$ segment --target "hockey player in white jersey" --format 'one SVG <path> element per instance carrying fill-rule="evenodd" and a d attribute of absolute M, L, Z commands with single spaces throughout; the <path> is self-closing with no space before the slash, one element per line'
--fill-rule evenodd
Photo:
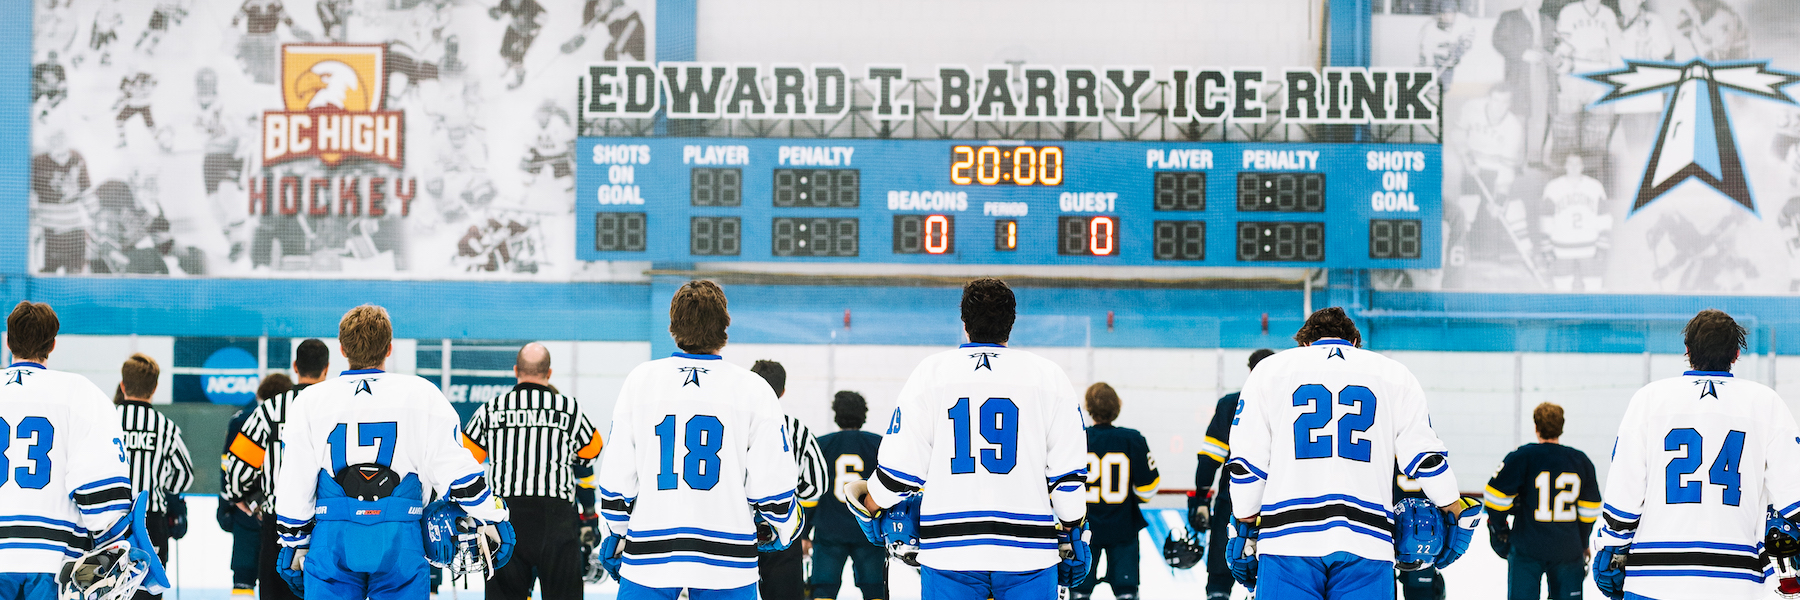
<path fill-rule="evenodd" d="M 81 375 L 46 369 L 45 364 L 54 347 L 60 323 L 50 305 L 21 301 L 7 318 L 6 341 L 15 361 L 0 372 L 0 430 L 11 445 L 0 444 L 0 464 L 11 465 L 0 473 L 9 483 L 0 484 L 0 600 L 51 600 L 58 597 L 58 574 L 70 559 L 82 556 L 89 547 L 104 549 L 131 534 L 128 516 L 132 508 L 130 473 L 120 423 L 107 394 Z M 143 557 L 155 562 L 154 548 L 145 547 Z M 130 598 L 133 590 L 125 589 L 118 598 Z M 148 536 L 132 536 L 146 544 Z"/>
<path fill-rule="evenodd" d="M 791 545 L 800 532 L 801 518 L 795 495 L 798 469 L 785 435 L 783 414 L 771 385 L 752 371 L 723 361 L 717 352 L 725 345 L 730 321 L 724 292 L 713 281 L 689 281 L 672 297 L 669 330 L 681 352 L 637 366 L 627 377 L 616 402 L 609 439 L 597 476 L 602 516 L 610 533 L 599 549 L 601 562 L 620 582 L 618 600 L 675 600 L 685 589 L 690 600 L 754 600 L 757 596 L 758 552 L 777 552 Z"/>
<path fill-rule="evenodd" d="M 1585 174 L 1583 156 L 1572 151 L 1565 159 L 1565 174 L 1551 181 L 1545 186 L 1543 194 L 1548 209 L 1540 219 L 1541 251 L 1549 268 L 1557 291 L 1574 291 L 1578 278 L 1583 291 L 1590 293 L 1601 291 L 1613 224 L 1611 215 L 1605 214 L 1606 191 L 1598 180 Z"/>
<path fill-rule="evenodd" d="M 479 533 L 500 549 L 492 556 L 495 569 L 505 563 L 510 551 L 510 528 L 499 525 L 509 517 L 504 503 L 488 489 L 483 467 L 460 442 L 460 418 L 437 387 L 417 376 L 383 372 L 392 348 L 392 327 L 386 310 L 365 304 L 348 311 L 339 323 L 339 344 L 351 370 L 305 389 L 290 409 L 282 440 L 286 447 L 275 485 L 277 528 L 282 549 L 276 565 L 295 592 L 310 600 L 425 600 L 431 591 L 423 525 L 426 490 L 432 490 L 479 521 Z"/>
<path fill-rule="evenodd" d="M 1411 532 L 1396 521 L 1414 522 L 1415 515 L 1393 509 L 1394 468 L 1416 481 L 1439 511 L 1428 510 L 1428 523 L 1448 533 L 1432 556 L 1403 555 L 1401 568 L 1444 567 L 1462 554 L 1480 521 L 1480 503 L 1461 497 L 1443 444 L 1431 429 L 1424 394 L 1418 381 L 1402 363 L 1360 348 L 1360 332 L 1341 308 L 1331 307 L 1313 313 L 1294 337 L 1301 347 L 1280 352 L 1260 363 L 1245 382 L 1231 433 L 1231 458 L 1227 464 L 1237 537 L 1227 546 L 1234 573 L 1262 599 L 1393 599 L 1397 541 Z"/>
<path fill-rule="evenodd" d="M 1603 497 L 1602 524 L 1592 539 L 1594 578 L 1600 590 L 1612 599 L 1668 600 L 1762 598 L 1766 573 L 1761 555 L 1767 529 L 1800 516 L 1800 475 L 1793 470 L 1800 461 L 1800 429 L 1788 407 L 1774 390 L 1755 382 L 1733 378 L 1730 370 L 1745 345 L 1745 330 L 1724 312 L 1708 309 L 1697 314 L 1682 330 L 1690 372 L 1647 384 L 1632 397 L 1620 424 Z"/>
<path fill-rule="evenodd" d="M 921 586 L 924 600 L 1049 599 L 1057 596 L 1057 586 L 1077 586 L 1088 572 L 1085 484 L 1088 460 L 1079 396 L 1060 367 L 1036 354 L 1006 347 L 1015 318 L 1016 300 L 1011 290 L 999 279 L 978 279 L 965 285 L 960 309 L 969 344 L 925 358 L 905 383 L 880 450 L 874 478 L 868 482 L 853 482 L 844 489 L 860 521 L 908 501 L 908 496 L 923 493 L 916 512 L 917 562 L 922 565 Z"/>

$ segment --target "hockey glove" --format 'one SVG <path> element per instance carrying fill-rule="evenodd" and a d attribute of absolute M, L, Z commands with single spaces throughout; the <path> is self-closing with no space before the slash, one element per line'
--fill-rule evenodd
<path fill-rule="evenodd" d="M 304 597 L 304 563 L 308 548 L 303 547 L 281 546 L 276 563 L 277 570 L 279 575 L 296 595 Z"/>
<path fill-rule="evenodd" d="M 1444 529 L 1447 538 L 1443 548 L 1433 563 L 1434 567 L 1440 569 L 1448 567 L 1466 553 L 1476 531 L 1482 523 L 1483 511 L 1481 503 L 1473 499 L 1464 497 L 1449 507 L 1445 515 L 1446 522 Z"/>
<path fill-rule="evenodd" d="M 579 529 L 578 536 L 579 542 L 582 546 L 592 548 L 599 543 L 598 517 L 596 513 L 590 511 L 578 513 L 578 525 Z"/>
<path fill-rule="evenodd" d="M 847 483 L 843 486 L 844 502 L 851 510 L 851 514 L 856 520 L 866 539 L 872 544 L 879 546 L 885 546 L 885 541 L 879 521 L 884 511 L 878 511 L 870 512 L 865 504 L 865 500 L 868 495 L 866 482 L 861 480 L 855 480 Z"/>
<path fill-rule="evenodd" d="M 760 512 L 755 512 L 753 508 L 757 547 L 758 551 L 764 553 L 772 553 L 784 551 L 792 544 L 794 540 L 782 540 L 777 530 L 767 522 Z M 801 518 L 797 512 L 792 518 Z"/>
<path fill-rule="evenodd" d="M 178 494 L 167 494 L 166 499 L 166 517 L 168 521 L 168 531 L 171 538 L 178 540 L 184 538 L 188 531 L 188 508 L 184 498 Z"/>
<path fill-rule="evenodd" d="M 492 555 L 492 568 L 495 572 L 507 564 L 514 551 L 516 540 L 514 529 L 508 520 L 507 521 L 485 522 L 478 526 L 477 530 L 483 537 Z"/>
<path fill-rule="evenodd" d="M 1490 546 L 1497 555 L 1503 559 L 1510 558 L 1510 528 L 1506 520 L 1499 516 L 1491 515 L 1488 525 Z"/>
<path fill-rule="evenodd" d="M 619 575 L 622 564 L 622 553 L 625 543 L 622 535 L 616 534 L 611 534 L 602 541 L 598 549 L 598 559 L 603 569 L 616 580 L 624 581 Z"/>
<path fill-rule="evenodd" d="M 1061 561 L 1057 566 L 1059 585 L 1066 588 L 1072 588 L 1081 584 L 1085 579 L 1090 569 L 1091 553 L 1089 542 L 1091 534 L 1085 518 L 1072 523 L 1062 523 L 1058 529 L 1058 544 Z"/>
<path fill-rule="evenodd" d="M 1253 591 L 1256 585 L 1259 562 L 1256 552 L 1256 542 L 1258 538 L 1258 531 L 1255 525 L 1239 519 L 1232 518 L 1233 534 L 1227 544 L 1226 560 L 1233 578 L 1247 588 Z"/>
<path fill-rule="evenodd" d="M 1191 493 L 1188 497 L 1188 522 L 1191 531 L 1198 532 L 1208 531 L 1210 527 L 1211 511 L 1209 506 L 1212 495 L 1211 490 L 1201 489 Z"/>
<path fill-rule="evenodd" d="M 1631 544 L 1619 546 L 1604 546 L 1595 554 L 1592 566 L 1593 576 L 1597 588 L 1607 597 L 1613 600 L 1620 600 L 1624 597 L 1625 569 L 1626 558 Z"/>

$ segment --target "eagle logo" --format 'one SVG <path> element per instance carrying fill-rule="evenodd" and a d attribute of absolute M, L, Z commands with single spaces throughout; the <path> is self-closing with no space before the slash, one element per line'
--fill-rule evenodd
<path fill-rule="evenodd" d="M 301 97 L 311 96 L 305 105 L 306 110 L 340 110 L 354 112 L 366 112 L 371 102 L 357 72 L 354 68 L 339 60 L 325 60 L 317 63 L 299 75 L 292 85 Z"/>
<path fill-rule="evenodd" d="M 282 80 L 285 108 L 290 112 L 332 110 L 359 113 L 380 111 L 384 96 L 385 68 L 385 46 L 376 44 L 288 44 L 283 46 Z"/>
<path fill-rule="evenodd" d="M 402 112 L 384 110 L 386 71 L 386 45 L 376 44 L 287 44 L 282 47 L 281 82 L 282 110 L 264 112 L 264 163 L 271 164 L 315 156 L 328 165 L 337 165 L 347 157 L 377 160 L 398 167 L 402 165 Z"/>

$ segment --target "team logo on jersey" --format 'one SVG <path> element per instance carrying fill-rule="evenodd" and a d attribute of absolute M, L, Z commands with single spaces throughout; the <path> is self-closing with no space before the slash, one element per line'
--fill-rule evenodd
<path fill-rule="evenodd" d="M 1336 358 L 1346 360 L 1346 359 L 1341 347 L 1332 346 L 1328 350 L 1327 359 Z"/>
<path fill-rule="evenodd" d="M 681 386 L 684 387 L 691 384 L 697 387 L 701 386 L 698 375 L 709 372 L 706 368 L 698 367 L 680 367 L 678 370 L 686 373 L 686 378 Z"/>
<path fill-rule="evenodd" d="M 978 361 L 973 370 L 986 369 L 992 371 L 990 358 L 999 356 L 999 353 L 989 352 L 979 352 L 968 355 L 972 358 L 976 358 Z"/>
<path fill-rule="evenodd" d="M 373 380 L 367 379 L 362 379 L 357 382 L 353 395 L 353 396 L 367 393 L 372 395 L 371 382 Z"/>
<path fill-rule="evenodd" d="M 385 44 L 287 44 L 282 47 L 281 86 L 285 110 L 266 111 L 263 116 L 263 162 L 268 165 L 315 156 L 328 165 L 337 165 L 349 156 L 373 160 L 403 167 L 403 112 L 383 110 L 386 78 Z"/>
<path fill-rule="evenodd" d="M 33 373 L 28 369 L 13 369 L 8 375 L 6 385 L 23 385 L 23 378 Z"/>
<path fill-rule="evenodd" d="M 1699 397 L 1701 399 L 1708 397 L 1719 398 L 1717 391 L 1717 386 L 1725 384 L 1729 382 L 1712 379 L 1701 379 L 1694 382 L 1696 385 L 1701 386 L 1701 391 Z"/>
<path fill-rule="evenodd" d="M 1756 209 L 1735 140 L 1723 92 L 1732 91 L 1790 104 L 1798 104 L 1782 88 L 1800 82 L 1800 74 L 1768 69 L 1768 61 L 1715 62 L 1699 59 L 1684 64 L 1628 60 L 1624 69 L 1583 75 L 1588 79 L 1613 87 L 1598 103 L 1605 103 L 1652 93 L 1671 92 L 1660 131 L 1643 176 L 1639 192 L 1631 209 L 1633 213 L 1690 179 L 1697 179 L 1754 213 Z"/>

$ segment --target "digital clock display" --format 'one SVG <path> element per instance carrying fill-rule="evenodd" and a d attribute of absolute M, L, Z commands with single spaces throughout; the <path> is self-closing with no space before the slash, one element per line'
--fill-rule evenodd
<path fill-rule="evenodd" d="M 958 145 L 951 148 L 950 181 L 956 185 L 973 185 L 1061 186 L 1064 179 L 1063 148 L 1058 146 L 978 146 Z"/>
<path fill-rule="evenodd" d="M 955 216 L 937 214 L 929 215 L 903 214 L 893 216 L 893 251 L 897 254 L 922 254 L 940 255 L 955 252 Z"/>
<path fill-rule="evenodd" d="M 1064 216 L 1058 218 L 1059 243 L 1057 250 L 1061 255 L 1117 256 L 1119 252 L 1118 238 L 1119 222 L 1117 218 L 1112 216 Z"/>
<path fill-rule="evenodd" d="M 855 218 L 802 218 L 776 217 L 772 220 L 771 254 L 778 257 L 855 257 L 859 255 L 859 220 Z"/>
<path fill-rule="evenodd" d="M 1153 194 L 1155 211 L 1184 211 L 1189 212 L 1204 211 L 1206 207 L 1206 174 L 1202 172 L 1157 172 L 1154 176 L 1154 185 Z"/>
<path fill-rule="evenodd" d="M 1244 172 L 1238 174 L 1238 210 L 1245 212 L 1323 212 L 1325 208 L 1325 175 L 1321 173 L 1276 173 Z"/>
<path fill-rule="evenodd" d="M 1325 224 L 1318 222 L 1240 222 L 1237 226 L 1237 260 L 1245 262 L 1319 262 L 1325 260 Z"/>
<path fill-rule="evenodd" d="M 1154 225 L 1155 241 L 1154 259 L 1161 260 L 1201 261 L 1205 259 L 1205 221 L 1155 221 Z"/>
<path fill-rule="evenodd" d="M 690 173 L 690 202 L 692 206 L 703 207 L 733 207 L 741 205 L 741 193 L 742 171 L 736 168 L 693 168 Z"/>
<path fill-rule="evenodd" d="M 809 169 L 805 170 L 777 169 L 774 173 L 773 206 L 782 208 L 797 207 L 822 208 L 857 208 L 860 204 L 860 171 L 853 169 Z"/>
<path fill-rule="evenodd" d="M 1370 222 L 1369 257 L 1373 259 L 1415 259 L 1421 257 L 1422 241 L 1421 221 L 1417 220 L 1376 219 Z"/>
<path fill-rule="evenodd" d="M 741 254 L 741 218 L 734 216 L 723 217 L 717 216 L 695 216 L 690 219 L 690 254 L 696 256 L 737 256 Z"/>
<path fill-rule="evenodd" d="M 595 228 L 594 243 L 596 251 L 640 252 L 646 249 L 646 212 L 602 212 L 595 215 Z"/>

